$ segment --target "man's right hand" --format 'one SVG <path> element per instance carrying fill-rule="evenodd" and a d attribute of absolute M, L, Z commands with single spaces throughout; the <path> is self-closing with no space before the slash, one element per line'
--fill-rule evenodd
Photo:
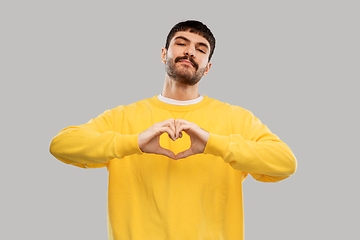
<path fill-rule="evenodd" d="M 175 153 L 170 150 L 164 148 L 160 146 L 160 137 L 163 133 L 167 132 L 169 136 L 174 142 L 177 138 L 181 137 L 181 134 L 176 134 L 175 125 L 175 120 L 173 119 L 169 119 L 162 122 L 157 123 L 152 126 L 143 132 L 139 134 L 138 139 L 138 144 L 141 151 L 145 153 L 151 153 L 163 155 L 168 157 L 174 159 L 176 158 Z"/>

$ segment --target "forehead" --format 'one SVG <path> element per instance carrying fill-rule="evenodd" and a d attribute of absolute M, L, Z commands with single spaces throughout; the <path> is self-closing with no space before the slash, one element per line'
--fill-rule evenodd
<path fill-rule="evenodd" d="M 206 45 L 210 48 L 210 44 L 205 38 L 198 34 L 190 32 L 191 31 L 179 31 L 175 33 L 171 41 L 172 42 L 173 42 L 181 37 L 185 38 L 192 42 L 197 43 L 202 43 Z"/>

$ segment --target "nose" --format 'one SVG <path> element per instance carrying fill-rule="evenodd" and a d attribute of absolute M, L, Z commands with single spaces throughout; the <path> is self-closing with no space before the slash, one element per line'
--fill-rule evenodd
<path fill-rule="evenodd" d="M 194 47 L 190 46 L 188 46 L 185 50 L 185 55 L 190 56 L 194 58 L 195 56 L 195 52 L 196 52 Z"/>

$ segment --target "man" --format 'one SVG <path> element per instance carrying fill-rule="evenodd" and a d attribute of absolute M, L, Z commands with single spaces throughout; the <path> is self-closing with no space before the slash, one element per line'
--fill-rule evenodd
<path fill-rule="evenodd" d="M 285 179 L 295 172 L 296 160 L 291 150 L 250 112 L 240 107 L 227 104 L 198 94 L 198 84 L 201 78 L 207 74 L 211 67 L 211 59 L 215 46 L 215 39 L 209 29 L 199 21 L 185 21 L 175 25 L 168 35 L 166 46 L 162 49 L 161 60 L 165 64 L 166 76 L 162 94 L 125 106 L 121 106 L 107 111 L 85 124 L 64 129 L 52 141 L 50 151 L 57 158 L 66 163 L 85 168 L 107 167 L 109 172 L 108 213 L 109 238 L 114 240 L 191 239 L 217 239 L 236 240 L 243 239 L 243 216 L 242 183 L 249 173 L 257 180 L 265 182 L 275 182 Z"/>

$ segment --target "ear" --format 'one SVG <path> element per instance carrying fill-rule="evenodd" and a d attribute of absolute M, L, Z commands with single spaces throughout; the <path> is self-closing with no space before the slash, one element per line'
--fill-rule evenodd
<path fill-rule="evenodd" d="M 164 48 L 162 48 L 161 53 L 161 60 L 165 65 L 166 61 L 166 58 L 167 50 L 164 46 Z"/>
<path fill-rule="evenodd" d="M 210 62 L 208 62 L 207 66 L 203 75 L 204 76 L 206 76 L 208 73 L 211 67 L 212 63 Z"/>

